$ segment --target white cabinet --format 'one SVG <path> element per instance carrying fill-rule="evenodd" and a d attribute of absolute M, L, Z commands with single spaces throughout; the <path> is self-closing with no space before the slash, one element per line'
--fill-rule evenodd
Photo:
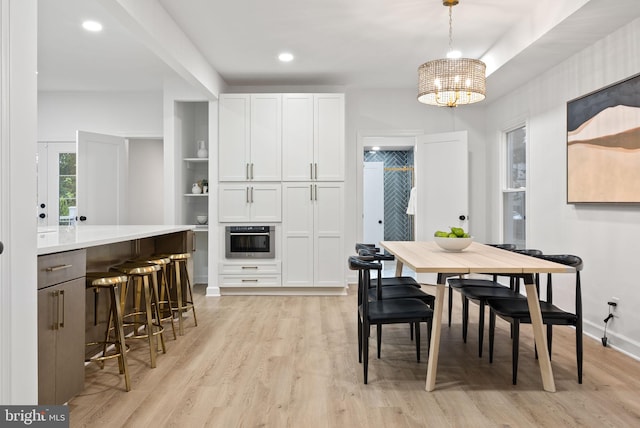
<path fill-rule="evenodd" d="M 291 182 L 283 184 L 282 260 L 283 266 L 283 286 L 302 287 L 310 286 L 325 287 L 344 287 L 344 277 L 345 261 L 343 256 L 344 216 L 344 185 L 340 182 Z"/>
<path fill-rule="evenodd" d="M 220 182 L 229 181 L 281 181 L 282 137 L 282 94 L 221 94 L 219 101 L 219 178 Z"/>
<path fill-rule="evenodd" d="M 326 94 L 284 94 L 282 99 L 283 111 L 282 143 L 283 163 L 282 181 L 344 181 L 344 152 L 345 136 L 344 113 L 344 94 Z"/>
<path fill-rule="evenodd" d="M 281 184 L 268 184 L 248 182 L 246 183 L 232 184 L 224 183 L 219 185 L 219 196 L 218 213 L 220 222 L 245 222 L 249 221 L 258 222 L 280 222 L 282 218 L 281 211 Z"/>
<path fill-rule="evenodd" d="M 242 261 L 240 262 L 224 262 L 220 264 L 220 273 L 219 282 L 221 287 L 281 287 L 281 267 L 279 261 Z"/>

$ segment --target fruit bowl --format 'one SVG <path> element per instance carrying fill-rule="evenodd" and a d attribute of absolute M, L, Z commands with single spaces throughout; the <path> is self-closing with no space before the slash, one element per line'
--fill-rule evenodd
<path fill-rule="evenodd" d="M 444 250 L 454 252 L 459 252 L 467 248 L 473 241 L 473 237 L 466 237 L 468 238 L 460 237 L 453 238 L 445 237 L 434 237 L 435 242 Z"/>

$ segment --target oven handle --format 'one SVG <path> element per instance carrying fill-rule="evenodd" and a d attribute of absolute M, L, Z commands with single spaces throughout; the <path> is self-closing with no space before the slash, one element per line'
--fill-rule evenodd
<path fill-rule="evenodd" d="M 270 234 L 269 232 L 259 233 L 241 232 L 229 232 L 229 235 L 240 235 L 259 236 L 270 236 Z"/>

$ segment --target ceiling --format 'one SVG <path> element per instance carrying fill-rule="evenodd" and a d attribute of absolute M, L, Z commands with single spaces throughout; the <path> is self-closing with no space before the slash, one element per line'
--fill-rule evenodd
<path fill-rule="evenodd" d="M 229 85 L 323 85 L 370 88 L 416 88 L 417 66 L 426 61 L 441 57 L 448 51 L 448 8 L 442 6 L 442 0 L 243 0 L 225 1 L 203 0 L 147 0 L 157 2 L 171 17 L 206 60 Z M 488 65 L 487 99 L 503 94 L 634 19 L 640 16 L 640 1 L 636 0 L 492 0 L 462 0 L 453 9 L 453 44 L 464 56 L 483 59 Z M 137 0 L 38 0 L 39 14 L 38 53 L 40 90 L 91 90 L 100 91 L 161 90 L 164 77 L 177 74 L 133 35 L 131 23 L 118 22 L 104 7 L 107 2 L 132 2 Z M 88 33 L 80 27 L 84 19 L 100 20 L 105 28 L 101 34 Z M 276 56 L 283 51 L 292 52 L 296 58 L 290 63 L 280 63 Z"/>

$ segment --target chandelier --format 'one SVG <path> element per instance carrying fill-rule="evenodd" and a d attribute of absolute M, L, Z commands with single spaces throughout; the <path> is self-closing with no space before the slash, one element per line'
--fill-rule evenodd
<path fill-rule="evenodd" d="M 485 76 L 486 66 L 482 61 L 475 59 L 455 57 L 455 53 L 452 49 L 452 7 L 458 4 L 459 0 L 443 0 L 443 5 L 449 7 L 449 51 L 446 58 L 429 61 L 421 65 L 418 69 L 418 101 L 430 105 L 453 107 L 460 105 L 473 103 L 481 101 L 485 98 Z"/>

